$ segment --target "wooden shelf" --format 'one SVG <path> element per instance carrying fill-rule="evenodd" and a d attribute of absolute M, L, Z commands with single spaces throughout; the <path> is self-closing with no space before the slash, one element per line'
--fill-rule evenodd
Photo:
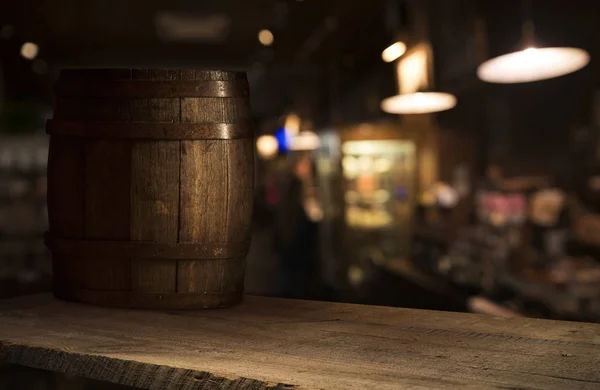
<path fill-rule="evenodd" d="M 61 302 L 46 294 L 0 301 L 0 361 L 147 389 L 183 388 L 256 389 L 278 388 L 327 389 L 394 389 L 407 387 L 430 388 L 490 388 L 597 389 L 600 385 L 600 325 L 535 319 L 490 317 L 481 315 L 255 297 L 247 297 L 242 305 L 233 308 L 198 311 L 144 311 L 111 309 Z"/>

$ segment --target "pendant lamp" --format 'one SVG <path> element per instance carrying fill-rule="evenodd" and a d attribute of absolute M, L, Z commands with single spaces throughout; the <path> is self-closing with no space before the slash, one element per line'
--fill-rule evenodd
<path fill-rule="evenodd" d="M 417 92 L 397 95 L 382 100 L 381 105 L 381 109 L 385 112 L 393 114 L 420 114 L 438 112 L 448 110 L 456 106 L 457 100 L 455 96 L 451 94 L 442 92 Z"/>
<path fill-rule="evenodd" d="M 534 28 L 532 21 L 526 21 L 523 27 L 524 49 L 519 51 L 493 58 L 478 66 L 477 75 L 481 80 L 491 83 L 502 83 L 506 84 L 531 82 L 559 77 L 576 71 L 586 66 L 590 60 L 590 54 L 583 49 L 571 47 L 554 47 L 536 48 L 533 43 Z M 528 7 L 531 7 L 531 3 L 527 2 Z"/>

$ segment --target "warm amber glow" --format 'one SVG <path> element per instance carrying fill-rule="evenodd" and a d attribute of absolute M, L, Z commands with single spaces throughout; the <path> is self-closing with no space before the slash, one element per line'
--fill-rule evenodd
<path fill-rule="evenodd" d="M 373 141 L 367 140 L 363 140 L 359 141 L 348 141 L 343 143 L 342 148 L 342 153 L 350 155 L 368 155 L 372 156 L 374 155 L 397 154 L 412 154 L 414 151 L 414 144 L 411 142 L 400 141 L 374 140 Z M 354 166 L 358 168 L 358 162 L 356 161 Z"/>
<path fill-rule="evenodd" d="M 586 66 L 590 60 L 590 56 L 585 50 L 569 47 L 553 47 L 549 48 L 528 48 L 524 50 L 500 56 L 489 60 L 480 65 L 477 70 L 477 75 L 481 80 L 492 83 L 519 83 L 530 82 L 558 77 L 570 73 L 574 72 Z"/>
<path fill-rule="evenodd" d="M 383 157 L 382 157 L 375 160 L 373 166 L 374 166 L 374 170 L 379 173 L 383 173 L 387 172 L 391 170 L 393 164 L 393 160 L 389 158 Z"/>
<path fill-rule="evenodd" d="M 300 127 L 300 120 L 299 116 L 293 113 L 289 113 L 291 114 L 288 114 L 285 120 L 284 127 L 286 134 L 289 136 L 298 134 Z"/>
<path fill-rule="evenodd" d="M 278 151 L 278 144 L 277 140 L 274 136 L 270 135 L 263 135 L 257 138 L 256 145 L 259 156 L 265 159 L 269 159 L 275 157 Z"/>
<path fill-rule="evenodd" d="M 21 55 L 25 58 L 31 60 L 32 60 L 37 56 L 39 49 L 37 44 L 31 42 L 27 42 L 22 45 L 21 50 Z"/>
<path fill-rule="evenodd" d="M 382 53 L 382 57 L 383 61 L 387 62 L 391 62 L 397 59 L 401 56 L 406 52 L 406 44 L 400 41 L 394 43 L 385 49 Z"/>
<path fill-rule="evenodd" d="M 381 109 L 386 112 L 394 114 L 419 114 L 443 111 L 453 108 L 456 104 L 457 100 L 455 96 L 447 93 L 433 92 L 418 92 L 407 94 L 397 95 L 384 99 L 381 103 Z"/>
<path fill-rule="evenodd" d="M 429 70 L 428 63 L 429 53 L 427 45 L 420 45 L 412 50 L 399 61 L 397 69 L 400 94 L 414 93 L 429 86 Z"/>
<path fill-rule="evenodd" d="M 303 131 L 294 136 L 290 137 L 288 146 L 289 150 L 298 151 L 305 151 L 317 149 L 320 145 L 320 140 L 317 134 L 313 132 L 309 131 Z"/>
<path fill-rule="evenodd" d="M 259 32 L 258 37 L 259 42 L 264 46 L 270 46 L 272 45 L 274 41 L 274 37 L 273 33 L 269 30 L 268 29 L 264 29 Z"/>

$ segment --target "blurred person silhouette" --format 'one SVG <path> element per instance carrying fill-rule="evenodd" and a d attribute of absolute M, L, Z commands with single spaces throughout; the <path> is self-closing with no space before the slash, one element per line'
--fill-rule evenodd
<path fill-rule="evenodd" d="M 277 292 L 280 296 L 292 298 L 311 298 L 315 292 L 318 282 L 318 257 L 317 225 L 308 215 L 306 206 L 307 194 L 310 194 L 310 190 L 307 186 L 308 178 L 311 172 L 311 162 L 303 156 L 294 166 L 294 170 L 289 172 L 282 184 L 281 199 L 276 210 L 275 225 L 275 246 L 279 268 Z"/>

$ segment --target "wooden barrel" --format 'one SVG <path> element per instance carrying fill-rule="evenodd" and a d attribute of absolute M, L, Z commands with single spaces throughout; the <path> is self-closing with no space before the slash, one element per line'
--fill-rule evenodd
<path fill-rule="evenodd" d="M 52 253 L 55 296 L 62 299 L 100 305 L 139 308 L 206 308 L 233 305 L 242 299 L 246 255 L 250 242 L 253 195 L 253 134 L 248 96 L 248 85 L 245 73 L 220 71 L 164 69 L 75 69 L 62 71 L 56 87 L 56 102 L 53 119 L 47 122 L 50 145 L 48 172 L 48 196 L 49 230 L 45 240 Z"/>

